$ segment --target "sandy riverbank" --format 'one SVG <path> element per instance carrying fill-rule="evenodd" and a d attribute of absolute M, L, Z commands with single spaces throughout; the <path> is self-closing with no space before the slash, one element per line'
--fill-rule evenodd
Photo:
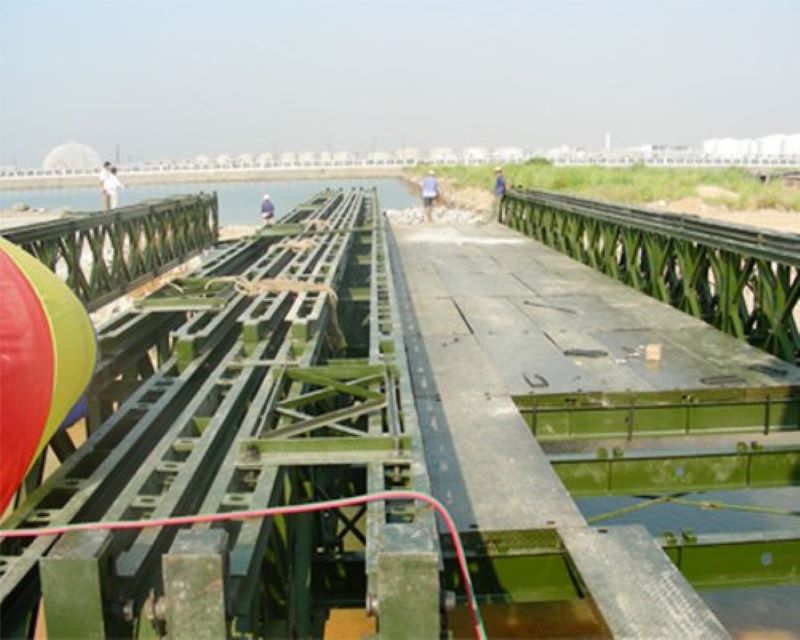
<path fill-rule="evenodd" d="M 790 233 L 800 234 L 800 212 L 773 209 L 741 210 L 722 205 L 710 204 L 704 201 L 700 194 L 672 201 L 663 200 L 650 203 L 646 207 L 655 213 L 664 212 L 686 214 L 722 222 Z M 485 217 L 491 213 L 493 201 L 493 196 L 488 188 L 484 190 L 473 188 L 456 188 L 447 179 L 441 179 L 443 198 L 443 204 L 451 207 L 476 211 Z M 413 189 L 419 190 L 415 181 L 409 181 Z"/>

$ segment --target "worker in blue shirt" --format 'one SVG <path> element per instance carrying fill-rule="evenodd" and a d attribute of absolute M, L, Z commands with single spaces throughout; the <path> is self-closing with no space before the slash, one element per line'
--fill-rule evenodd
<path fill-rule="evenodd" d="M 427 222 L 432 222 L 432 211 L 434 200 L 440 196 L 440 191 L 438 182 L 435 177 L 433 170 L 430 170 L 421 183 L 422 196 L 423 200 L 425 218 Z"/>
<path fill-rule="evenodd" d="M 265 194 L 263 197 L 261 207 L 261 214 L 265 224 L 272 224 L 274 221 L 275 211 L 275 207 L 268 194 Z"/>
<path fill-rule="evenodd" d="M 500 203 L 506 192 L 506 180 L 503 174 L 501 167 L 495 167 L 495 181 L 494 194 L 495 198 L 494 203 L 494 218 L 499 221 L 500 207 Z"/>

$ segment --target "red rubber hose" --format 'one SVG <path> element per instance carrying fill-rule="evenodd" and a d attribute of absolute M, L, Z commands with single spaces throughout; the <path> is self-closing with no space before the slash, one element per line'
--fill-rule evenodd
<path fill-rule="evenodd" d="M 299 514 L 360 505 L 373 502 L 399 500 L 414 500 L 422 502 L 433 508 L 444 522 L 453 541 L 476 637 L 480 640 L 486 640 L 486 634 L 469 573 L 465 552 L 454 521 L 442 503 L 436 499 L 421 492 L 396 490 L 321 502 L 218 513 L 181 516 L 150 520 L 82 523 L 47 528 L 0 530 L 0 538 L 32 538 L 81 531 L 139 529 L 169 526 L 179 526 L 235 520 L 242 520 L 283 515 Z"/>

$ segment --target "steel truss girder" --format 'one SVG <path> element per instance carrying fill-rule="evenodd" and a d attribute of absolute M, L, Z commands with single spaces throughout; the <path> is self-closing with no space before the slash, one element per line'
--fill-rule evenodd
<path fill-rule="evenodd" d="M 10 230 L 2 233 L 5 237 L 30 253 L 61 277 L 90 310 L 94 310 L 163 272 L 180 264 L 214 243 L 218 236 L 217 194 L 200 194 L 164 199 L 121 208 L 111 213 L 89 214 L 75 214 L 65 219 Z"/>
<path fill-rule="evenodd" d="M 709 449 L 690 453 L 682 452 L 614 451 L 610 458 L 606 450 L 601 449 L 596 456 L 566 454 L 549 456 L 554 469 L 573 497 L 582 497 L 606 495 L 633 495 L 795 486 L 800 484 L 797 469 L 800 465 L 800 446 L 750 447 L 741 443 L 734 449 Z"/>
<path fill-rule="evenodd" d="M 187 319 L 185 310 L 146 311 L 108 334 L 107 395 L 124 352 L 161 341 L 163 331 L 150 324 L 163 313 L 169 333 L 170 370 L 179 380 L 191 375 L 200 362 L 206 379 L 189 393 L 136 458 L 136 465 L 118 478 L 117 499 L 91 518 L 134 519 L 197 511 L 210 512 L 400 488 L 430 492 L 406 364 L 394 354 L 404 353 L 381 221 L 374 192 L 328 193 L 290 222 L 301 225 L 300 239 L 313 235 L 315 242 L 301 247 L 296 234 L 275 236 L 266 255 L 255 259 L 239 273 L 254 280 L 273 276 L 312 277 L 339 292 L 340 308 L 327 292 L 232 294 L 221 308 L 198 311 Z M 157 530 L 87 537 L 65 535 L 42 561 L 46 615 L 50 629 L 69 629 L 74 635 L 147 633 L 149 628 L 175 636 L 190 634 L 320 635 L 324 621 L 309 590 L 315 548 L 329 554 L 355 546 L 365 551 L 362 599 L 378 619 L 381 636 L 395 637 L 400 633 L 428 637 L 440 634 L 440 557 L 433 513 L 405 504 L 375 505 L 325 515 L 246 522 L 210 528 L 201 525 L 178 532 Z M 71 589 L 95 594 L 91 601 L 67 611 L 57 596 L 68 579 Z M 149 399 L 150 379 L 132 379 L 125 406 L 143 409 L 136 400 Z M 344 329 L 355 348 L 343 343 L 333 328 L 342 312 L 359 324 Z M 106 432 L 104 423 L 91 438 Z M 214 593 L 202 587 L 215 583 Z M 416 585 L 409 599 L 408 584 Z"/>
<path fill-rule="evenodd" d="M 86 428 L 89 435 L 116 410 L 131 394 L 168 361 L 172 354 L 174 332 L 188 321 L 187 314 L 179 312 L 154 314 L 129 312 L 110 319 L 98 327 L 99 360 L 87 396 Z M 239 272 L 264 249 L 264 241 L 251 238 L 225 244 L 211 250 L 201 266 L 193 272 L 197 277 L 223 276 Z M 23 488 L 15 501 L 17 505 L 41 483 L 41 472 L 45 458 L 51 448 L 62 461 L 54 442 L 45 449 L 27 477 Z M 68 435 L 62 434 L 64 440 L 68 440 Z M 169 282 L 161 287 L 170 288 Z"/>
<path fill-rule="evenodd" d="M 272 319 L 258 344 L 248 352 L 245 348 L 238 319 L 251 302 L 245 294 L 237 293 L 221 312 L 206 311 L 194 317 L 176 336 L 175 352 L 183 366 L 189 366 L 210 349 L 225 351 L 216 368 L 176 420 L 167 429 L 146 460 L 105 514 L 104 519 L 135 519 L 166 516 L 195 511 L 213 486 L 218 467 L 223 461 L 240 423 L 266 374 L 264 367 L 241 367 L 237 364 L 248 355 L 261 359 L 286 358 L 285 349 L 281 348 L 291 323 L 287 321 L 297 301 L 286 295 L 264 294 L 271 302 L 263 312 Z M 100 616 L 109 634 L 130 634 L 134 620 L 148 615 L 148 589 L 162 590 L 152 579 L 158 575 L 158 557 L 170 547 L 176 531 L 168 529 L 148 529 L 136 534 L 112 534 L 110 543 L 98 540 L 96 544 L 110 544 L 113 561 L 103 581 L 113 598 L 105 597 Z M 319 250 L 307 251 L 277 248 L 257 260 L 242 276 L 256 281 L 290 272 L 295 274 L 325 267 L 328 248 L 324 245 Z M 45 614 L 55 628 L 63 612 L 48 606 L 45 597 Z M 69 561 L 71 556 L 59 547 L 54 557 L 44 561 L 51 565 Z M 182 340 L 194 342 L 189 356 L 180 347 Z M 126 603 L 127 616 L 121 616 L 113 601 Z M 85 612 L 86 625 L 92 623 L 93 609 Z M 73 544 L 69 536 L 65 536 L 63 546 Z M 287 263 L 287 250 L 295 257 Z M 298 293 L 296 299 L 307 297 L 307 293 Z M 153 622 L 157 628 L 162 622 L 156 618 Z"/>
<path fill-rule="evenodd" d="M 25 501 L 2 525 L 9 528 L 67 524 L 71 522 L 100 519 L 125 483 L 154 447 L 166 425 L 174 420 L 230 345 L 230 337 L 220 341 L 216 347 L 204 349 L 190 362 L 180 367 L 171 353 L 173 342 L 170 333 L 187 320 L 185 314 L 129 313 L 111 320 L 99 329 L 100 353 L 99 375 L 91 392 L 90 405 L 108 406 L 105 422 L 95 425 L 86 442 L 38 489 L 33 484 Z M 22 636 L 31 633 L 35 623 L 39 591 L 36 565 L 52 546 L 54 539 L 42 538 L 28 544 L 5 540 L 0 547 L 0 613 L 4 630 L 17 629 Z M 221 245 L 213 250 L 195 273 L 201 277 L 237 274 L 259 257 L 271 240 L 252 238 Z M 156 370 L 149 376 L 131 380 L 123 395 L 109 390 L 119 388 L 118 378 L 142 358 L 147 359 L 150 348 L 159 348 L 159 360 L 152 363 Z M 330 204 L 328 199 L 317 199 L 302 210 L 291 213 L 286 218 L 293 220 Z"/>
<path fill-rule="evenodd" d="M 283 500 L 324 499 L 351 493 L 350 482 L 357 481 L 356 490 L 376 491 L 397 486 L 429 491 L 419 448 L 421 442 L 412 411 L 401 412 L 397 404 L 410 402 L 408 382 L 391 361 L 395 351 L 391 312 L 391 286 L 374 195 L 365 202 L 373 226 L 372 253 L 383 259 L 373 261 L 371 283 L 369 360 L 337 359 L 311 366 L 323 351 L 328 309 L 322 308 L 306 334 L 291 333 L 296 339 L 271 361 L 243 361 L 242 367 L 266 367 L 269 371 L 254 399 L 201 510 L 208 511 L 272 504 Z M 366 545 L 367 594 L 380 623 L 381 634 L 391 638 L 399 628 L 407 632 L 411 614 L 415 617 L 413 627 L 426 637 L 439 633 L 439 561 L 435 546 L 436 532 L 430 512 L 417 514 L 403 507 L 375 505 L 352 514 L 336 513 L 328 541 L 315 542 L 326 550 L 332 541 L 337 549 L 346 544 Z M 270 521 L 250 521 L 228 526 L 230 571 L 222 582 L 234 630 L 247 633 L 308 634 L 316 626 L 305 583 L 312 570 L 310 524 L 315 518 L 285 520 L 277 518 Z M 265 555 L 273 560 L 269 568 L 290 598 L 284 602 L 272 602 L 272 615 L 254 604 L 258 599 L 259 576 Z M 404 596 L 409 577 L 417 586 L 415 605 Z M 172 584 L 164 584 L 168 602 L 174 601 Z M 297 555 L 290 551 L 299 547 L 308 553 Z M 398 562 L 402 571 L 387 567 Z M 276 626 L 285 615 L 284 626 Z M 281 552 L 269 551 L 277 545 Z"/>
<path fill-rule="evenodd" d="M 800 297 L 800 236 L 721 224 L 674 214 L 654 214 L 644 210 L 540 191 L 511 190 L 501 203 L 501 221 L 557 250 L 637 289 L 706 321 L 720 329 L 793 363 L 800 359 L 800 335 L 797 310 Z"/>

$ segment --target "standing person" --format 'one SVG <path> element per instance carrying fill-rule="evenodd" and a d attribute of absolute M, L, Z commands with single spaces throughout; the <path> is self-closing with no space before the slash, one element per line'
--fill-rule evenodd
<path fill-rule="evenodd" d="M 495 198 L 494 203 L 494 219 L 499 221 L 501 202 L 506 192 L 507 185 L 506 184 L 506 180 L 503 174 L 501 167 L 495 167 L 495 179 L 494 194 Z"/>
<path fill-rule="evenodd" d="M 105 182 L 110 175 L 111 164 L 109 161 L 105 161 L 98 175 L 101 191 L 101 197 L 102 207 L 104 211 L 108 211 L 110 206 L 108 195 L 105 190 L 104 185 Z"/>
<path fill-rule="evenodd" d="M 434 200 L 440 196 L 440 191 L 438 182 L 435 177 L 433 170 L 429 170 L 428 174 L 421 183 L 422 194 L 425 218 L 427 222 L 432 222 L 432 211 Z"/>
<path fill-rule="evenodd" d="M 263 197 L 261 207 L 261 215 L 263 220 L 265 224 L 273 224 L 274 220 L 275 212 L 275 208 L 274 204 L 271 200 L 269 194 L 265 194 Z"/>
<path fill-rule="evenodd" d="M 126 187 L 117 177 L 117 168 L 112 166 L 107 177 L 103 183 L 103 189 L 108 198 L 109 205 L 109 209 L 114 210 L 118 205 L 118 189 Z"/>

